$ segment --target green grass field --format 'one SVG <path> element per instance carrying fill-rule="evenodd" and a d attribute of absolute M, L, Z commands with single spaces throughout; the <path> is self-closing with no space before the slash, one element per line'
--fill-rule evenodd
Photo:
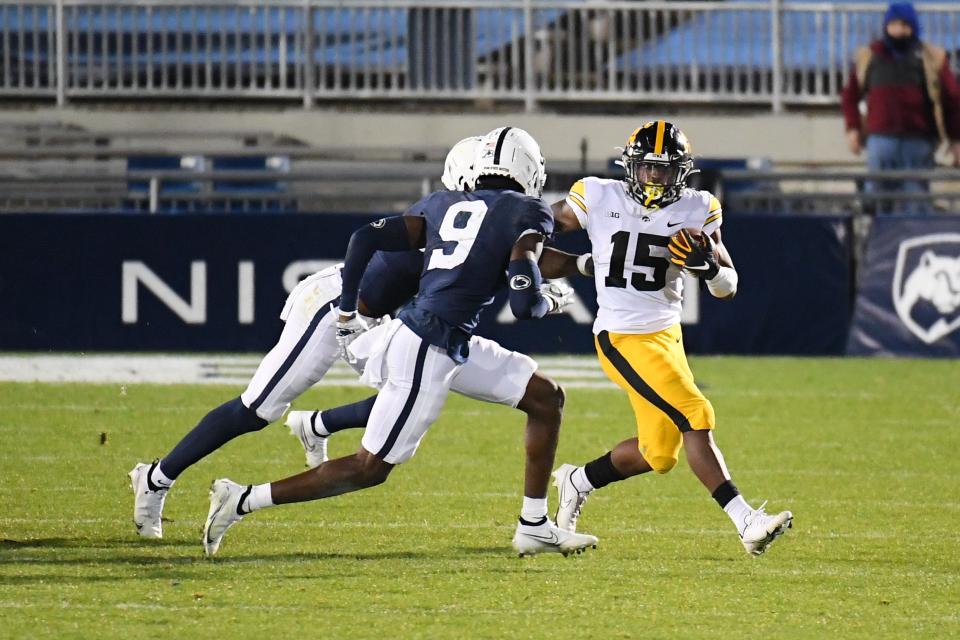
<path fill-rule="evenodd" d="M 255 638 L 705 638 L 730 637 L 939 638 L 960 636 L 960 365 L 952 361 L 696 358 L 691 363 L 718 414 L 717 438 L 740 489 L 755 506 L 769 498 L 769 510 L 792 509 L 795 527 L 761 559 L 745 555 L 729 522 L 683 463 L 665 477 L 637 477 L 592 495 L 581 520 L 581 529 L 600 536 L 600 548 L 579 557 L 516 558 L 509 546 L 521 499 L 521 414 L 453 396 L 416 456 L 380 488 L 312 504 L 283 507 L 252 515 L 230 530 L 216 559 L 204 559 L 200 540 L 210 479 L 226 476 L 241 482 L 269 481 L 303 469 L 300 446 L 280 424 L 235 441 L 183 475 L 167 500 L 165 536 L 159 543 L 137 539 L 131 521 L 132 498 L 125 474 L 135 462 L 160 456 L 210 408 L 238 393 L 234 387 L 0 384 L 0 637 Z M 586 462 L 633 433 L 627 398 L 616 390 L 570 390 L 557 462 Z M 297 407 L 327 406 L 365 396 L 362 388 L 312 390 Z M 354 451 L 359 434 L 340 434 L 331 441 L 333 456 Z"/>

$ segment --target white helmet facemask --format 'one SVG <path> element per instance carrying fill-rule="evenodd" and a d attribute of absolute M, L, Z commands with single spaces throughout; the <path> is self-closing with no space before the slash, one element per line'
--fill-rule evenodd
<path fill-rule="evenodd" d="M 492 131 L 482 138 L 474 163 L 474 170 L 476 179 L 486 176 L 498 176 L 512 179 L 522 187 L 526 195 L 539 198 L 542 194 L 546 178 L 545 163 L 538 144 L 531 135 L 521 129 L 513 127 L 502 127 Z"/>

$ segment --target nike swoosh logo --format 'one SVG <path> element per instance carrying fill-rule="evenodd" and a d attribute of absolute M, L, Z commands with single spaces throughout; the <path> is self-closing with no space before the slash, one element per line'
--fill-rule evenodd
<path fill-rule="evenodd" d="M 549 537 L 532 534 L 527 534 L 529 537 L 543 541 L 551 544 L 555 544 L 559 542 L 558 536 L 552 531 Z"/>
<path fill-rule="evenodd" d="M 679 221 L 681 222 L 672 223 L 668 222 L 666 226 L 669 228 L 671 228 L 679 225 L 684 223 L 686 221 Z"/>
<path fill-rule="evenodd" d="M 154 461 L 149 468 L 146 473 L 146 483 L 149 491 L 156 492 L 161 490 L 163 488 L 159 485 L 157 485 L 152 481 L 151 477 L 153 470 L 157 467 L 159 463 L 158 461 Z"/>
<path fill-rule="evenodd" d="M 563 491 L 561 497 L 560 504 L 561 508 L 565 508 L 576 500 L 577 492 L 576 488 L 572 486 L 572 481 L 571 483 L 570 492 L 573 493 L 573 497 L 568 497 L 569 495 L 568 491 Z"/>
<path fill-rule="evenodd" d="M 248 497 L 252 490 L 252 485 L 248 485 L 246 489 L 240 497 L 237 504 L 236 509 L 237 514 L 241 516 L 247 515 L 251 511 L 243 511 L 242 507 L 244 500 Z"/>
<path fill-rule="evenodd" d="M 209 525 L 214 521 L 221 510 L 223 506 L 223 503 L 221 503 L 212 515 L 208 519 L 207 534 L 206 538 L 208 543 L 212 544 L 215 541 L 210 537 L 209 532 Z"/>

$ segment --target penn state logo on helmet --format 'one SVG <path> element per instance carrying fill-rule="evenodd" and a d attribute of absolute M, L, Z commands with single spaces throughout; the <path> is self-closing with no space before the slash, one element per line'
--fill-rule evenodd
<path fill-rule="evenodd" d="M 910 332 L 926 344 L 932 344 L 960 328 L 960 234 L 943 233 L 910 238 L 899 245 L 892 286 L 892 296 L 897 315 Z"/>
<path fill-rule="evenodd" d="M 628 140 L 619 162 L 625 171 L 625 179 L 630 195 L 645 208 L 656 209 L 669 205 L 679 199 L 690 175 L 694 174 L 692 150 L 688 138 L 675 124 L 662 120 L 645 123 L 634 131 Z"/>

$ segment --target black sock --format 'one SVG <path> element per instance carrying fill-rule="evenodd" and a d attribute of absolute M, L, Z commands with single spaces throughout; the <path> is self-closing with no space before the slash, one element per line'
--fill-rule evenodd
<path fill-rule="evenodd" d="M 260 417 L 252 410 L 246 407 L 238 397 L 209 412 L 173 449 L 161 462 L 163 473 L 172 480 L 177 478 L 183 471 L 222 446 L 237 436 L 264 428 L 269 423 Z"/>
<path fill-rule="evenodd" d="M 739 495 L 740 493 L 736 486 L 730 480 L 726 480 L 712 492 L 712 497 L 714 498 L 721 508 L 725 508 L 728 503 Z"/>
<path fill-rule="evenodd" d="M 342 430 L 356 428 L 365 428 L 377 396 L 375 395 L 366 399 L 346 405 L 322 411 L 322 419 L 324 428 L 331 434 Z"/>
<path fill-rule="evenodd" d="M 584 471 L 587 479 L 596 490 L 614 482 L 624 480 L 625 476 L 620 473 L 614 466 L 612 462 L 612 452 L 607 452 L 602 456 L 588 463 L 584 467 Z"/>

